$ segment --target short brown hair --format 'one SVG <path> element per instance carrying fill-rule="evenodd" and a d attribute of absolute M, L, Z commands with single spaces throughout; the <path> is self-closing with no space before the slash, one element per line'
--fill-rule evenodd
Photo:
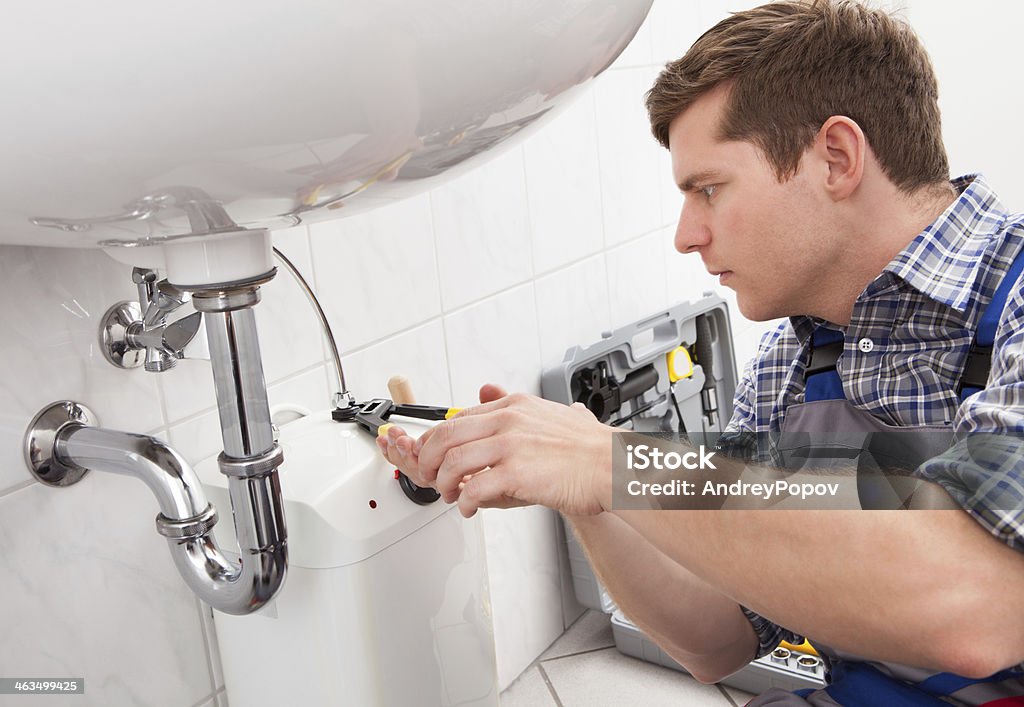
<path fill-rule="evenodd" d="M 730 15 L 701 36 L 680 60 L 668 63 L 645 98 L 654 137 L 668 149 L 670 122 L 704 94 L 720 84 L 732 85 L 719 133 L 720 140 L 746 140 L 759 147 L 782 181 L 796 174 L 801 157 L 826 119 L 833 115 L 844 115 L 858 122 L 887 177 L 905 193 L 949 180 L 949 165 L 942 140 L 937 83 L 930 59 L 915 33 L 906 23 L 887 14 L 848 0 L 779 1 Z"/>

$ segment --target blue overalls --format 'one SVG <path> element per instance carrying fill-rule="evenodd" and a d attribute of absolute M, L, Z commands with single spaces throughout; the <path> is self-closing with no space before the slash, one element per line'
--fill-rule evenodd
<path fill-rule="evenodd" d="M 924 461 L 948 450 L 953 434 L 951 426 L 892 427 L 846 401 L 836 363 L 843 349 L 843 333 L 819 326 L 812 336 L 812 356 L 806 372 L 805 402 L 788 407 L 778 445 L 783 460 L 799 465 L 797 458 L 808 458 L 808 448 L 839 448 L 861 457 L 857 463 L 858 494 L 863 508 L 959 508 L 944 492 L 931 485 L 917 485 L 918 491 L 908 494 L 877 470 L 881 467 L 900 466 L 912 471 Z M 791 693 L 775 688 L 747 703 L 751 707 L 774 705 L 781 707 L 914 707 L 959 705 L 1024 706 L 1024 670 L 1007 670 L 979 680 L 895 664 L 868 660 L 815 644 L 831 669 L 828 688 Z M 997 325 L 1011 289 L 1024 270 L 1024 251 L 1019 252 L 982 316 L 960 382 L 960 402 L 986 386 Z"/>

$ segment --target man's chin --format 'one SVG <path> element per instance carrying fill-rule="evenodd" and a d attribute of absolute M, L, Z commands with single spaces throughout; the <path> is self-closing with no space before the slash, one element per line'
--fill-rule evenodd
<path fill-rule="evenodd" d="M 750 321 L 759 322 L 769 321 L 781 318 L 787 316 L 786 314 L 777 312 L 775 307 L 768 303 L 752 301 L 750 297 L 741 294 L 737 291 L 736 296 L 737 306 L 743 317 Z"/>

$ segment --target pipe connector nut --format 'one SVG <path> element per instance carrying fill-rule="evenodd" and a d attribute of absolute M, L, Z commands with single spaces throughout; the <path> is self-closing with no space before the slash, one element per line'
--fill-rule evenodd
<path fill-rule="evenodd" d="M 158 533 L 170 539 L 189 540 L 198 538 L 207 535 L 217 523 L 218 515 L 216 510 L 211 503 L 201 514 L 190 518 L 180 519 L 171 519 L 160 513 L 156 518 L 156 525 Z"/>
<path fill-rule="evenodd" d="M 283 463 L 284 457 L 283 449 L 275 443 L 271 450 L 261 456 L 248 459 L 241 459 L 229 457 L 222 453 L 218 456 L 218 464 L 221 472 L 227 476 L 241 478 L 251 478 L 264 476 L 276 470 Z"/>
<path fill-rule="evenodd" d="M 186 286 L 181 289 L 192 290 L 192 304 L 197 311 L 208 313 L 220 313 L 249 308 L 257 304 L 261 298 L 259 286 L 272 280 L 277 272 L 275 267 L 268 272 L 253 278 L 233 282 L 196 286 Z"/>

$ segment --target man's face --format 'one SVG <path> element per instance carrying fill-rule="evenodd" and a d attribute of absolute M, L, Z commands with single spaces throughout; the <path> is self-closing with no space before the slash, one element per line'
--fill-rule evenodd
<path fill-rule="evenodd" d="M 670 124 L 669 137 L 673 176 L 685 196 L 675 238 L 675 248 L 682 253 L 699 253 L 709 273 L 720 276 L 720 283 L 735 290 L 740 310 L 747 319 L 762 321 L 778 317 L 813 313 L 815 301 L 836 267 L 838 251 L 828 219 L 827 199 L 814 179 L 824 180 L 826 167 L 806 152 L 796 175 L 781 184 L 758 148 L 746 141 L 719 142 L 716 136 L 728 91 L 719 87 L 698 99 Z"/>

